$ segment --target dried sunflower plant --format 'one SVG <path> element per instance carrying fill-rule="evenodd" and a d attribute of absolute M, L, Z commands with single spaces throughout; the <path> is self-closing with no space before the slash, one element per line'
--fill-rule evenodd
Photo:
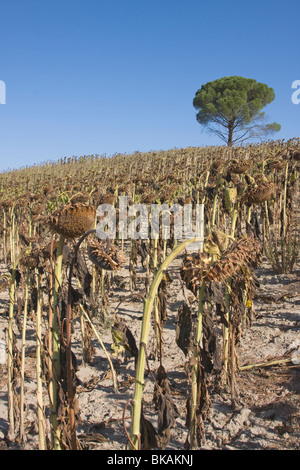
<path fill-rule="evenodd" d="M 175 393 L 169 382 L 169 372 L 165 364 L 165 338 L 169 333 L 167 322 L 174 321 L 175 342 L 186 358 L 186 449 L 198 449 L 205 441 L 205 425 L 210 411 L 213 390 L 230 393 L 233 407 L 238 401 L 236 377 L 239 372 L 238 347 L 243 338 L 243 329 L 252 325 L 254 313 L 253 300 L 258 283 L 254 272 L 264 256 L 275 272 L 292 272 L 299 257 L 299 138 L 234 148 L 217 147 L 176 149 L 165 152 L 136 153 L 132 155 L 116 155 L 110 158 L 95 156 L 66 158 L 55 164 L 49 163 L 0 175 L 0 218 L 2 274 L 0 280 L 0 290 L 9 292 L 6 328 L 9 439 L 25 447 L 28 432 L 26 417 L 28 406 L 26 383 L 29 361 L 35 360 L 36 402 L 36 427 L 40 449 L 80 449 L 85 446 L 77 432 L 80 416 L 76 375 L 80 364 L 73 351 L 72 328 L 79 328 L 82 339 L 82 362 L 92 364 L 93 350 L 92 339 L 96 338 L 106 357 L 112 378 L 112 393 L 118 393 L 118 366 L 128 356 L 133 358 L 134 393 L 130 393 L 123 413 L 124 431 L 131 449 L 168 448 L 178 416 Z M 135 334 L 118 307 L 112 310 L 111 297 L 115 294 L 114 287 L 118 286 L 119 303 L 137 301 L 142 311 L 140 337 Z M 177 312 L 170 312 L 167 299 L 170 292 L 175 296 L 170 267 L 176 259 L 181 266 L 177 271 L 184 299 Z M 112 330 L 110 350 L 106 347 L 96 324 Z M 145 406 L 144 392 L 146 380 L 153 383 L 153 404 Z M 27 344 L 31 327 L 35 336 L 35 358 L 29 357 Z M 131 407 L 129 432 L 125 423 L 125 412 Z M 151 332 L 154 341 L 148 345 Z"/>

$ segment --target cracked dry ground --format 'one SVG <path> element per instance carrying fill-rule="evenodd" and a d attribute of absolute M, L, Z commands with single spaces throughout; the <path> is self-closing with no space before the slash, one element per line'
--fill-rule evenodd
<path fill-rule="evenodd" d="M 300 381 L 300 366 L 289 362 L 266 367 L 257 367 L 238 372 L 236 380 L 237 399 L 235 409 L 232 408 L 230 394 L 225 392 L 220 394 L 210 387 L 211 409 L 205 424 L 206 439 L 201 448 L 209 450 L 219 449 L 246 450 L 300 450 L 300 416 L 299 403 Z M 102 450 L 125 450 L 127 440 L 122 421 L 122 416 L 126 403 L 133 397 L 135 372 L 133 358 L 114 359 L 114 364 L 118 377 L 119 393 L 115 395 L 107 360 L 96 338 L 92 339 L 95 350 L 93 364 L 83 364 L 82 359 L 79 320 L 74 322 L 73 349 L 78 361 L 79 368 L 77 375 L 80 381 L 77 389 L 80 411 L 80 420 L 77 433 L 83 448 Z M 243 330 L 241 341 L 237 351 L 240 365 L 261 363 L 271 359 L 280 359 L 290 351 L 293 344 L 299 344 L 300 310 L 300 271 L 298 266 L 289 274 L 277 275 L 264 263 L 257 273 L 260 284 L 255 297 L 255 315 L 252 326 Z M 184 449 L 187 433 L 185 420 L 188 389 L 185 367 L 186 358 L 175 343 L 175 323 L 177 310 L 184 300 L 183 291 L 176 275 L 179 269 L 179 262 L 169 270 L 173 281 L 168 291 L 168 317 L 164 332 L 165 337 L 163 363 L 167 372 L 172 396 L 179 414 L 167 449 Z M 38 449 L 35 388 L 35 333 L 31 319 L 28 324 L 28 338 L 25 391 L 27 440 L 23 449 Z M 127 324 L 138 342 L 143 308 L 141 299 L 128 299 L 119 306 L 118 314 Z M 8 427 L 6 369 L 1 365 L 0 440 L 2 448 L 21 448 L 17 441 L 8 441 L 7 436 Z M 144 414 L 156 427 L 157 417 L 152 403 L 153 393 L 153 381 L 150 374 L 146 374 L 144 398 Z M 121 286 L 112 288 L 110 303 L 112 313 L 120 300 L 129 294 L 129 280 L 124 276 Z M 8 295 L 1 293 L 0 313 L 1 333 L 7 325 Z M 105 329 L 98 324 L 97 328 L 107 349 L 111 347 L 112 341 L 110 328 Z M 151 371 L 155 372 L 159 364 L 156 360 L 150 360 Z M 130 407 L 127 408 L 126 426 L 130 428 Z M 143 288 L 142 271 L 138 287 Z M 45 389 L 44 398 L 47 404 L 47 393 Z"/>

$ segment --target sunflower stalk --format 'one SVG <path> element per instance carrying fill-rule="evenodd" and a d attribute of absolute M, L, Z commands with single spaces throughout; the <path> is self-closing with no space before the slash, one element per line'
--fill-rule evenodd
<path fill-rule="evenodd" d="M 236 225 L 238 217 L 238 208 L 239 204 L 237 201 L 234 205 L 233 213 L 232 217 L 231 228 L 230 235 L 233 239 L 235 233 Z"/>
<path fill-rule="evenodd" d="M 218 194 L 222 179 L 222 177 L 221 172 L 218 176 L 216 185 L 214 193 L 213 206 L 211 221 L 211 231 L 213 231 L 215 227 L 215 223 L 217 210 L 218 204 L 217 205 L 218 199 Z"/>
<path fill-rule="evenodd" d="M 12 270 L 10 282 L 9 305 L 8 333 L 8 399 L 8 409 L 9 431 L 13 435 L 15 432 L 14 405 L 14 392 L 13 388 L 14 372 L 13 356 L 14 354 L 14 337 L 13 330 L 14 308 L 15 300 L 16 280 L 17 270 L 18 264 L 24 254 L 29 251 L 24 249 L 16 259 L 12 267 Z"/>
<path fill-rule="evenodd" d="M 7 262 L 7 222 L 6 211 L 4 207 L 3 210 L 3 258 L 5 265 Z"/>
<path fill-rule="evenodd" d="M 224 373 L 223 380 L 223 384 L 226 385 L 228 381 L 228 370 L 229 356 L 230 334 L 230 301 L 231 283 L 231 279 L 228 279 L 227 282 L 225 294 L 225 303 L 226 309 L 225 316 L 225 320 L 227 323 L 227 325 L 223 324 L 223 352 L 224 356 L 223 369 Z"/>
<path fill-rule="evenodd" d="M 60 375 L 61 361 L 60 357 L 61 349 L 60 343 L 61 341 L 61 337 L 59 323 L 59 294 L 62 283 L 62 267 L 63 251 L 65 239 L 64 235 L 60 235 L 56 256 L 55 273 L 53 299 L 53 311 L 52 334 L 52 368 L 53 366 L 52 375 L 51 386 L 52 408 L 51 413 L 52 435 L 52 448 L 58 451 L 61 447 L 60 442 L 60 432 L 58 426 L 58 386 L 60 379 Z"/>
<path fill-rule="evenodd" d="M 140 426 L 144 385 L 144 376 L 145 360 L 146 358 L 144 345 L 147 346 L 150 329 L 151 319 L 151 314 L 155 298 L 161 281 L 165 272 L 174 259 L 190 244 L 200 240 L 197 236 L 194 238 L 183 242 L 172 251 L 159 268 L 152 282 L 147 298 L 145 299 L 143 316 L 140 340 L 140 344 L 136 369 L 135 391 L 132 403 L 132 416 L 131 433 L 130 437 L 135 449 L 139 449 L 140 437 Z"/>
<path fill-rule="evenodd" d="M 157 354 L 160 354 L 161 348 L 161 331 L 160 318 L 158 304 L 158 298 L 156 294 L 154 304 L 154 326 L 156 341 L 156 348 Z M 158 242 L 158 238 L 155 238 L 154 241 L 153 265 L 153 273 L 155 277 L 155 275 L 157 271 L 157 254 Z"/>
<path fill-rule="evenodd" d="M 196 329 L 195 336 L 194 349 L 193 353 L 194 361 L 191 378 L 192 385 L 191 396 L 191 405 L 190 428 L 190 446 L 192 450 L 196 448 L 196 416 L 198 405 L 198 368 L 201 367 L 200 360 L 200 345 L 202 333 L 202 325 L 204 310 L 205 281 L 204 281 L 199 289 L 198 308 L 198 313 Z"/>
<path fill-rule="evenodd" d="M 118 393 L 118 389 L 116 372 L 115 372 L 111 358 L 107 350 L 106 349 L 104 344 L 99 334 L 91 320 L 87 313 L 81 304 L 80 305 L 80 309 L 82 313 L 82 314 L 86 319 L 90 325 L 95 335 L 99 342 L 99 343 L 105 354 L 109 363 L 112 375 L 113 385 L 115 394 L 116 393 Z"/>
<path fill-rule="evenodd" d="M 48 369 L 48 381 L 47 381 L 49 400 L 50 410 L 54 409 L 53 408 L 53 397 L 52 393 L 53 391 L 52 387 L 53 373 L 53 366 L 52 359 L 53 355 L 52 351 L 53 343 L 52 339 L 53 323 L 53 276 L 54 272 L 53 265 L 53 249 L 54 237 L 52 234 L 51 238 L 50 249 L 50 261 L 49 284 L 49 297 L 48 320 L 48 352 L 46 360 Z"/>
<path fill-rule="evenodd" d="M 226 282 L 225 291 L 225 304 L 226 308 L 225 317 L 226 324 L 223 325 L 223 346 L 224 362 L 223 366 L 224 376 L 223 375 L 224 384 L 227 384 L 228 380 L 228 366 L 229 356 L 230 334 L 230 302 L 231 284 L 231 280 L 229 277 Z M 239 204 L 238 201 L 234 203 L 234 208 L 232 218 L 231 229 L 230 236 L 234 239 L 236 225 L 238 214 L 238 208 Z"/>
<path fill-rule="evenodd" d="M 286 165 L 284 181 L 283 196 L 283 205 L 282 209 L 283 215 L 283 223 L 281 240 L 282 262 L 282 268 L 283 272 L 286 272 L 287 263 L 286 262 L 286 256 L 287 252 L 285 244 L 288 244 L 288 241 L 286 240 L 287 226 L 287 194 L 288 172 L 288 162 Z"/>
<path fill-rule="evenodd" d="M 129 266 L 130 284 L 130 291 L 133 292 L 135 288 L 135 274 L 133 256 L 133 240 L 131 240 L 130 243 L 130 248 L 131 246 L 130 253 Z"/>
<path fill-rule="evenodd" d="M 73 384 L 72 374 L 73 368 L 72 360 L 71 341 L 72 317 L 72 280 L 74 265 L 76 261 L 79 249 L 81 244 L 87 236 L 91 233 L 95 233 L 96 229 L 92 229 L 83 234 L 80 238 L 75 247 L 69 271 L 68 286 L 68 302 L 67 306 L 66 327 L 66 336 L 65 345 L 66 351 L 67 373 L 67 384 L 68 406 L 68 411 L 70 430 L 70 436 L 71 450 L 77 450 L 76 424 L 75 419 L 75 392 Z"/>
<path fill-rule="evenodd" d="M 239 366 L 238 370 L 243 371 L 250 370 L 254 368 L 268 367 L 292 363 L 297 365 L 300 363 L 295 361 L 300 361 L 300 353 L 298 356 L 290 357 L 284 357 L 280 359 L 276 359 L 264 362 L 257 363 L 241 366 Z"/>
<path fill-rule="evenodd" d="M 28 305 L 29 283 L 29 268 L 27 264 L 26 271 L 25 285 L 24 296 L 23 321 L 22 330 L 21 357 L 21 368 L 20 372 L 21 376 L 20 395 L 20 438 L 21 442 L 25 443 L 24 422 L 24 390 L 25 368 L 25 356 L 26 334 L 27 323 L 28 309 Z"/>
<path fill-rule="evenodd" d="M 10 240 L 11 258 L 11 264 L 14 264 L 15 258 L 15 219 L 14 204 L 11 208 L 10 213 L 11 222 L 10 231 Z"/>
<path fill-rule="evenodd" d="M 44 419 L 43 400 L 42 370 L 41 343 L 41 334 L 42 330 L 41 326 L 42 320 L 42 295 L 41 290 L 42 272 L 40 267 L 36 271 L 37 279 L 37 297 L 36 320 L 36 332 L 37 336 L 36 343 L 36 363 L 37 385 L 37 407 L 38 423 L 39 445 L 39 450 L 45 450 L 46 447 L 45 442 Z"/>

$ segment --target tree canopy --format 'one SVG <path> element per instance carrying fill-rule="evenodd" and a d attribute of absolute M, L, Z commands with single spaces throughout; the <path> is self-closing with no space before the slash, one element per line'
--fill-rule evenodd
<path fill-rule="evenodd" d="M 193 105 L 198 111 L 196 118 L 199 123 L 226 142 L 228 146 L 256 137 L 261 137 L 267 134 L 279 131 L 281 127 L 278 123 L 264 124 L 265 114 L 262 110 L 266 105 L 272 102 L 275 98 L 274 90 L 263 83 L 260 83 L 255 80 L 238 76 L 233 76 L 229 77 L 225 77 L 206 83 L 196 93 L 193 101 Z"/>

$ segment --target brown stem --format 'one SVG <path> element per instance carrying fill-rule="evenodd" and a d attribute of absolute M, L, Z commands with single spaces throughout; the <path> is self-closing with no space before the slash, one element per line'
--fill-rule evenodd
<path fill-rule="evenodd" d="M 72 293 L 71 289 L 72 281 L 73 270 L 80 246 L 84 239 L 90 234 L 97 231 L 93 229 L 88 231 L 80 238 L 75 247 L 74 254 L 71 261 L 69 274 L 68 285 L 68 301 L 66 319 L 66 350 L 67 372 L 67 388 L 68 396 L 70 428 L 71 438 L 71 450 L 77 450 L 76 426 L 75 419 L 74 399 L 75 395 L 75 391 L 73 386 L 72 375 L 72 363 L 71 340 L 72 312 Z"/>

